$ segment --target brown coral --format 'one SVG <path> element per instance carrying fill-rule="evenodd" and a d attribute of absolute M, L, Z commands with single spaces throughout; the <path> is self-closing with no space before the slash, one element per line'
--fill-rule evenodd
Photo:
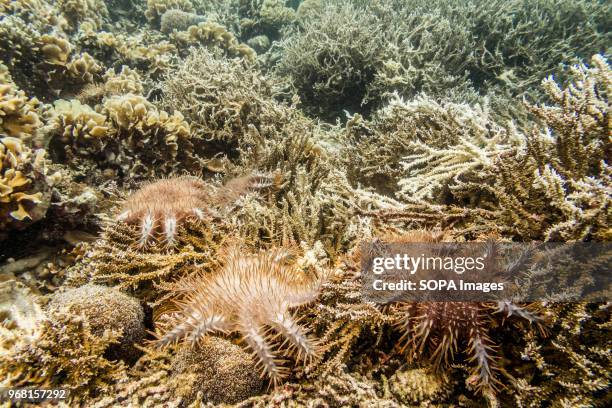
<path fill-rule="evenodd" d="M 52 313 L 40 323 L 39 335 L 34 339 L 11 349 L 5 358 L 0 359 L 0 375 L 4 380 L 4 385 L 12 387 L 37 386 L 54 386 L 67 388 L 70 392 L 69 397 L 71 401 L 78 401 L 85 396 L 98 392 L 121 377 L 124 365 L 107 360 L 103 355 L 109 345 L 116 341 L 118 333 L 107 331 L 100 337 L 93 335 L 90 327 L 85 318 L 63 313 Z"/>
<path fill-rule="evenodd" d="M 187 49 L 189 47 L 195 45 L 203 45 L 207 46 L 218 47 L 231 56 L 239 56 L 250 62 L 254 62 L 257 56 L 256 52 L 247 45 L 238 41 L 234 35 L 223 26 L 215 22 L 210 21 L 206 21 L 190 27 L 186 31 L 173 33 L 173 38 L 179 48 Z"/>
<path fill-rule="evenodd" d="M 88 178 L 102 180 L 114 176 L 125 177 L 125 182 L 132 182 L 141 178 L 170 175 L 185 167 L 197 172 L 200 168 L 199 159 L 194 155 L 189 125 L 178 111 L 172 114 L 159 110 L 142 96 L 130 94 L 108 97 L 97 112 L 77 100 L 56 102 L 54 126 L 50 142 L 50 154 L 54 161 L 67 163 L 76 173 Z"/>
<path fill-rule="evenodd" d="M 28 140 L 34 137 L 41 124 L 39 113 L 40 102 L 35 98 L 28 98 L 24 92 L 18 89 L 11 79 L 6 66 L 0 64 L 0 131 L 6 135 L 19 138 L 23 140 Z"/>
<path fill-rule="evenodd" d="M 0 231 L 11 227 L 20 228 L 27 225 L 26 221 L 37 221 L 45 215 L 48 204 L 48 186 L 46 182 L 45 173 L 44 150 L 34 152 L 26 146 L 18 139 L 11 137 L 0 138 Z"/>
<path fill-rule="evenodd" d="M 171 367 L 174 375 L 189 374 L 193 375 L 187 380 L 188 386 L 184 388 L 189 391 L 183 395 L 180 388 L 175 391 L 188 402 L 193 402 L 200 393 L 202 401 L 217 404 L 224 404 L 237 403 L 259 393 L 263 387 L 263 380 L 257 375 L 257 370 L 250 355 L 241 348 L 228 340 L 217 337 L 206 337 L 196 348 L 183 347 L 173 359 Z"/>
<path fill-rule="evenodd" d="M 151 24 L 155 25 L 159 24 L 160 19 L 163 14 L 169 10 L 180 10 L 186 12 L 193 12 L 194 10 L 193 6 L 190 0 L 147 0 L 147 9 L 145 13 L 146 18 Z"/>
<path fill-rule="evenodd" d="M 61 312 L 85 317 L 90 327 L 92 334 L 101 338 L 106 331 L 110 331 L 120 333 L 117 344 L 110 345 L 106 354 L 113 359 L 121 358 L 127 361 L 134 361 L 139 354 L 133 345 L 143 341 L 145 336 L 144 320 L 145 316 L 139 301 L 116 289 L 99 285 L 89 284 L 78 288 L 71 288 L 64 292 L 56 293 L 48 305 L 48 310 L 54 312 Z"/>
<path fill-rule="evenodd" d="M 314 278 L 304 275 L 289 259 L 292 253 L 283 249 L 276 249 L 256 254 L 247 254 L 238 246 L 231 246 L 223 256 L 224 268 L 212 274 L 196 274 L 177 283 L 177 290 L 181 297 L 176 303 L 176 312 L 165 315 L 165 329 L 157 344 L 161 346 L 180 341 L 197 344 L 207 335 L 214 333 L 225 333 L 238 332 L 242 339 L 254 354 L 263 371 L 275 385 L 290 373 L 288 368 L 282 366 L 278 353 L 304 360 L 314 359 L 318 354 L 316 340 L 309 335 L 307 329 L 300 325 L 291 310 L 314 300 L 318 296 L 321 277 Z M 289 347 L 283 350 L 276 340 L 280 336 Z"/>
<path fill-rule="evenodd" d="M 191 26 L 197 25 L 202 22 L 206 21 L 206 18 L 197 14 L 175 9 L 171 9 L 163 13 L 161 19 L 160 30 L 164 33 L 169 34 L 175 31 L 182 31 L 187 30 Z"/>

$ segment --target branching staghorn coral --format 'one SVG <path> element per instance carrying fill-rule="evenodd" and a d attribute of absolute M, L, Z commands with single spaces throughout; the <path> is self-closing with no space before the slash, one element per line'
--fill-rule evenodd
<path fill-rule="evenodd" d="M 611 145 L 609 136 L 608 99 L 611 77 L 609 66 L 602 56 L 592 58 L 592 67 L 580 66 L 574 68 L 575 82 L 562 91 L 548 80 L 544 84 L 553 99 L 563 105 L 556 107 L 529 107 L 549 127 L 543 131 L 535 127 L 529 135 L 511 129 L 507 136 L 480 132 L 481 136 L 462 139 L 458 144 L 437 148 L 417 142 L 410 145 L 417 152 L 404 160 L 409 175 L 399 182 L 402 187 L 401 195 L 407 199 L 433 198 L 431 187 L 449 189 L 454 201 L 493 211 L 498 224 L 505 227 L 505 233 L 523 238 L 564 240 L 592 238 L 605 241 L 609 239 L 610 169 L 607 161 L 610 157 Z"/>
<path fill-rule="evenodd" d="M 547 0 L 484 1 L 472 0 L 459 3 L 448 1 L 431 2 L 420 0 L 408 2 L 397 0 L 366 3 L 339 0 L 330 2 L 301 22 L 302 27 L 282 40 L 283 53 L 277 72 L 302 98 L 308 111 L 331 120 L 345 110 L 367 113 L 395 91 L 410 99 L 421 92 L 465 102 L 479 101 L 473 87 L 490 90 L 506 97 L 531 93 L 538 97 L 542 95 L 531 87 L 543 77 L 549 75 L 572 56 L 585 58 L 597 52 L 606 52 L 609 42 L 606 23 L 612 13 L 610 5 L 588 1 L 562 1 L 553 5 Z M 514 111 L 513 107 L 501 103 L 499 109 Z"/>
<path fill-rule="evenodd" d="M 387 315 L 375 304 L 362 301 L 361 282 L 354 271 L 345 271 L 338 268 L 328 282 L 323 285 L 321 291 L 320 302 L 312 307 L 311 312 L 315 315 L 314 326 L 318 332 L 324 333 L 321 337 L 322 349 L 322 358 L 320 363 L 308 367 L 311 376 L 326 375 L 341 369 L 347 362 L 356 348 L 363 348 L 359 343 L 359 339 L 367 336 L 374 337 L 374 348 L 380 343 L 383 326 L 392 322 L 392 318 Z"/>
<path fill-rule="evenodd" d="M 173 108 L 181 111 L 191 123 L 194 133 L 206 139 L 225 141 L 235 144 L 250 133 L 255 132 L 263 138 L 268 138 L 270 133 L 275 132 L 285 113 L 280 105 L 272 100 L 272 86 L 256 69 L 247 66 L 241 61 L 226 59 L 217 54 L 201 49 L 193 52 L 176 71 L 167 76 L 162 86 L 164 92 L 163 107 L 167 109 Z"/>
<path fill-rule="evenodd" d="M 353 183 L 364 183 L 388 194 L 398 191 L 397 183 L 404 173 L 402 166 L 402 158 L 410 166 L 419 166 L 417 161 L 421 156 L 412 157 L 416 145 L 425 149 L 440 149 L 457 144 L 460 139 L 475 139 L 495 146 L 495 142 L 505 141 L 513 130 L 503 128 L 495 123 L 487 106 L 480 107 L 448 102 L 440 103 L 430 98 L 422 96 L 410 101 L 405 101 L 396 94 L 385 107 L 376 112 L 373 118 L 367 122 L 359 113 L 350 118 L 345 127 L 344 143 L 346 154 L 346 167 Z M 414 182 L 419 184 L 415 189 L 407 191 L 413 199 L 431 194 L 441 182 L 433 176 L 422 183 L 419 177 Z M 487 157 L 487 153 L 475 148 L 472 154 Z M 452 157 L 456 162 L 447 164 L 451 167 L 463 159 Z M 442 168 L 439 173 L 444 174 L 446 169 Z M 404 180 L 407 184 L 412 180 Z M 442 185 L 447 180 L 442 179 Z"/>
<path fill-rule="evenodd" d="M 589 406 L 606 405 L 610 402 L 609 389 L 611 381 L 610 368 L 612 361 L 610 335 L 612 316 L 609 304 L 561 303 L 549 305 L 549 313 L 552 319 L 549 338 L 543 342 L 533 336 L 527 336 L 527 343 L 521 353 L 522 359 L 530 364 L 530 368 L 524 368 L 525 374 L 524 378 L 517 378 L 512 385 L 510 404 L 525 406 L 536 406 L 546 403 L 561 406 Z"/>
<path fill-rule="evenodd" d="M 177 294 L 182 295 L 176 302 L 176 312 L 167 314 L 167 320 L 162 323 L 165 328 L 157 343 L 161 346 L 180 341 L 196 344 L 207 334 L 239 332 L 242 340 L 253 353 L 264 374 L 276 385 L 289 374 L 289 368 L 281 366 L 283 361 L 278 354 L 294 357 L 298 361 L 315 359 L 318 355 L 318 343 L 298 321 L 291 309 L 312 302 L 318 295 L 323 276 L 308 276 L 290 261 L 291 253 L 284 249 L 270 250 L 255 254 L 245 254 L 243 249 L 236 245 L 225 249 L 222 257 L 224 265 L 222 269 L 211 274 L 197 273 L 177 282 Z M 284 349 L 279 345 L 274 332 L 283 339 L 288 348 Z"/>
<path fill-rule="evenodd" d="M 266 394 L 253 397 L 235 405 L 236 408 L 248 408 L 253 407 L 262 408 L 277 404 L 283 406 L 294 408 L 312 405 L 326 407 L 357 407 L 374 406 L 384 408 L 395 408 L 401 406 L 391 395 L 382 395 L 380 384 L 370 376 L 354 372 L 336 371 L 336 372 L 322 375 L 307 383 L 287 383 L 282 387 L 277 388 Z"/>
<path fill-rule="evenodd" d="M 376 17 L 348 3 L 328 5 L 319 18 L 305 21 L 303 31 L 298 35 L 285 40 L 283 46 L 283 56 L 278 68 L 278 75 L 287 77 L 307 107 L 319 113 L 330 110 L 336 112 L 342 109 L 356 110 L 366 92 L 365 87 L 375 76 L 375 66 L 381 59 L 385 49 L 381 45 L 381 32 L 376 29 L 372 30 L 377 24 Z"/>
<path fill-rule="evenodd" d="M 123 223 L 114 223 L 111 228 L 106 228 L 100 239 L 87 247 L 75 264 L 66 270 L 68 286 L 79 286 L 89 282 L 104 284 L 111 284 L 119 288 L 135 290 L 139 297 L 151 301 L 158 301 L 169 290 L 158 286 L 160 283 L 172 281 L 193 271 L 193 265 L 198 264 L 200 269 L 213 270 L 217 265 L 214 260 L 221 243 L 229 231 L 222 226 L 186 225 L 187 233 L 178 235 L 175 251 L 168 251 L 158 246 L 148 246 L 146 252 L 137 247 L 141 232 Z"/>

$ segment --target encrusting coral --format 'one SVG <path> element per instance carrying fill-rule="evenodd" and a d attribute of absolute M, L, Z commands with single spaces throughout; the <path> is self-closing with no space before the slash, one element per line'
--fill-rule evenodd
<path fill-rule="evenodd" d="M 291 260 L 291 253 L 285 249 L 276 249 L 254 254 L 246 254 L 238 245 L 225 249 L 222 255 L 223 268 L 211 274 L 199 273 L 185 278 L 177 283 L 176 312 L 168 313 L 160 323 L 165 327 L 158 341 L 159 347 L 181 341 L 197 345 L 206 336 L 213 333 L 239 333 L 242 340 L 252 352 L 264 374 L 276 385 L 289 374 L 289 369 L 282 366 L 283 357 L 290 356 L 299 361 L 317 359 L 317 342 L 299 322 L 291 310 L 311 302 L 317 297 L 323 276 L 306 276 Z M 288 347 L 283 349 L 273 332 L 279 336 Z"/>

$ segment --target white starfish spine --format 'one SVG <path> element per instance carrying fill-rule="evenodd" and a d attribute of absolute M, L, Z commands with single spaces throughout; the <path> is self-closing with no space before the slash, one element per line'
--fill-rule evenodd
<path fill-rule="evenodd" d="M 199 220 L 204 220 L 204 213 L 202 209 L 198 208 L 194 208 L 193 211 L 195 215 L 196 215 Z"/>
<path fill-rule="evenodd" d="M 177 219 L 173 216 L 168 216 L 165 220 L 164 225 L 164 229 L 166 240 L 166 244 L 169 246 L 173 246 L 175 243 L 177 224 Z"/>
<path fill-rule="evenodd" d="M 141 246 L 147 245 L 146 244 L 148 240 L 152 235 L 153 230 L 154 226 L 154 219 L 151 213 L 148 213 L 146 217 L 144 219 L 142 223 L 140 243 Z"/>

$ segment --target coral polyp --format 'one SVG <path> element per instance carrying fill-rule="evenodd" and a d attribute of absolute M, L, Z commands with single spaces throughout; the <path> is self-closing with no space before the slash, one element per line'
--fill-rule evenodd
<path fill-rule="evenodd" d="M 124 204 L 116 220 L 132 225 L 137 225 L 140 229 L 140 245 L 143 246 L 155 239 L 163 240 L 167 246 L 174 245 L 178 228 L 187 218 L 204 219 L 204 207 L 207 203 L 209 196 L 204 182 L 194 177 L 180 177 L 178 178 L 164 179 L 148 184 L 130 196 Z"/>
<path fill-rule="evenodd" d="M 157 342 L 158 347 L 181 341 L 194 345 L 200 343 L 205 336 L 217 333 L 239 333 L 242 341 L 252 352 L 263 375 L 267 375 L 274 386 L 289 375 L 289 369 L 282 364 L 287 357 L 292 357 L 297 361 L 309 361 L 318 357 L 318 342 L 309 334 L 309 330 L 300 323 L 293 310 L 299 306 L 312 302 L 318 295 L 323 278 L 305 276 L 296 265 L 291 263 L 292 252 L 282 249 L 274 249 L 254 254 L 245 254 L 241 246 L 233 245 L 227 249 L 223 257 L 224 267 L 216 273 L 200 274 L 186 278 L 177 284 L 177 293 L 183 295 L 175 301 L 176 310 L 161 317 L 160 322 L 166 329 Z"/>

